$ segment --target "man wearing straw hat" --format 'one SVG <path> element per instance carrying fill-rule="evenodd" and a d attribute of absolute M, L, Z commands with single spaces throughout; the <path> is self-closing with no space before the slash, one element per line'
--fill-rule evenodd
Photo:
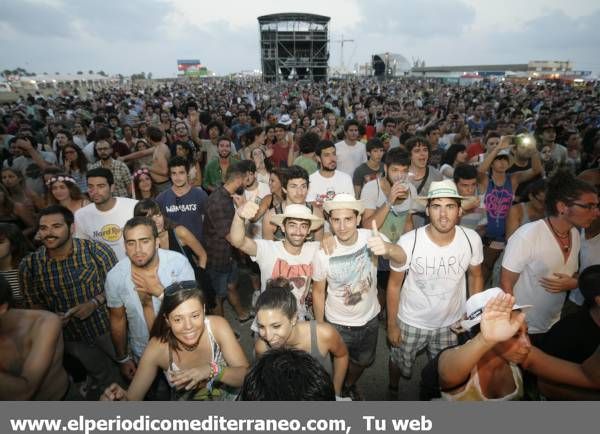
<path fill-rule="evenodd" d="M 279 241 L 252 239 L 246 235 L 245 222 L 253 218 L 257 213 L 259 205 L 253 202 L 247 202 L 238 208 L 234 217 L 229 234 L 232 245 L 248 255 L 259 265 L 261 278 L 261 291 L 265 290 L 267 280 L 282 277 L 289 279 L 293 286 L 293 292 L 298 301 L 298 315 L 300 320 L 304 320 L 308 314 L 306 310 L 305 303 L 312 276 L 312 260 L 319 247 L 319 242 L 305 242 L 308 235 L 323 225 L 323 219 L 316 217 L 308 207 L 298 204 L 289 204 L 282 213 L 271 216 L 271 223 L 279 226 L 284 233 L 285 238 Z"/>
<path fill-rule="evenodd" d="M 336 246 L 330 255 L 321 250 L 318 251 L 313 262 L 313 309 L 316 320 L 320 322 L 327 320 L 337 329 L 348 347 L 350 362 L 343 392 L 343 396 L 358 400 L 363 399 L 355 386 L 364 369 L 374 361 L 379 327 L 377 315 L 381 311 L 377 296 L 377 259 L 373 253 L 371 244 L 373 240 L 381 252 L 381 247 L 392 246 L 386 237 L 365 229 L 358 228 L 364 207 L 360 200 L 356 200 L 353 194 L 338 194 L 332 199 L 324 202 L 323 206 L 331 228 Z"/>
<path fill-rule="evenodd" d="M 396 392 L 400 376 L 410 377 L 414 361 L 418 352 L 426 348 L 430 359 L 447 346 L 456 345 L 456 336 L 450 327 L 461 318 L 468 292 L 472 294 L 480 292 L 483 287 L 481 268 L 483 251 L 481 239 L 475 231 L 458 225 L 461 214 L 461 197 L 457 191 L 456 185 L 450 180 L 431 183 L 427 196 L 417 198 L 425 207 L 425 211 L 430 220 L 429 224 L 402 235 L 398 243 L 391 248 L 385 246 L 384 251 L 391 259 L 391 272 L 387 289 L 388 339 L 392 347 L 390 354 L 390 389 Z"/>

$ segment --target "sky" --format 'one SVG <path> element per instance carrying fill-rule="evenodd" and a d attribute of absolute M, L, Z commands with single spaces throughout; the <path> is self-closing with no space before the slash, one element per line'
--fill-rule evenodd
<path fill-rule="evenodd" d="M 401 54 L 409 61 L 424 60 L 427 66 L 514 63 L 526 63 L 531 60 L 571 60 L 577 70 L 600 71 L 600 2 L 593 0 L 329 0 L 276 1 L 272 0 L 217 1 L 197 0 L 3 0 L 0 18 L 0 70 L 22 67 L 37 73 L 71 73 L 103 70 L 110 74 L 152 73 L 154 77 L 175 77 L 177 59 L 197 59 L 218 75 L 260 68 L 258 16 L 282 12 L 306 12 L 329 16 L 330 66 L 341 66 L 341 38 L 353 40 L 344 44 L 343 56 L 345 69 L 350 70 L 369 61 L 372 54 L 388 52 Z"/>

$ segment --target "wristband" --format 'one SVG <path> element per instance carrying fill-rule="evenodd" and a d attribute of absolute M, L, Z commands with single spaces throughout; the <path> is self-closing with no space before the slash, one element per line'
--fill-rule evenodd
<path fill-rule="evenodd" d="M 115 361 L 119 364 L 124 364 L 131 360 L 131 359 L 130 355 L 126 355 L 122 359 Z"/>
<path fill-rule="evenodd" d="M 95 298 L 92 298 L 90 301 L 94 304 L 97 309 L 100 305 L 99 301 Z"/>
<path fill-rule="evenodd" d="M 208 378 L 211 380 L 216 377 L 219 373 L 220 368 L 219 367 L 217 363 L 213 361 L 212 360 L 209 364 L 210 373 Z"/>

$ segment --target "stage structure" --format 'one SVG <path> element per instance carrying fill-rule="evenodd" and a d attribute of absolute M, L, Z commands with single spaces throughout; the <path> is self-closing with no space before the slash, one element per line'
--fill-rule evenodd
<path fill-rule="evenodd" d="M 258 17 L 260 36 L 261 58 L 263 81 L 278 81 L 290 79 L 302 79 L 318 81 L 326 79 L 329 59 L 328 38 L 328 24 L 331 18 L 324 16 L 305 13 L 279 13 Z"/>
<path fill-rule="evenodd" d="M 381 79 L 403 76 L 408 75 L 411 69 L 411 66 L 404 56 L 398 54 L 386 52 L 387 53 L 376 54 L 372 55 L 372 61 L 371 66 L 373 71 L 373 75 Z"/>

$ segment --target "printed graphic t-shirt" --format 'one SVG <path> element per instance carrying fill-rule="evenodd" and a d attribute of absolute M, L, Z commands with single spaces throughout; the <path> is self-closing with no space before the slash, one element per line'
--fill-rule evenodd
<path fill-rule="evenodd" d="M 116 197 L 116 202 L 112 209 L 105 211 L 99 211 L 93 203 L 86 206 L 75 212 L 75 226 L 76 230 L 75 237 L 82 239 L 87 239 L 105 243 L 112 248 L 119 261 L 126 256 L 122 230 L 126 222 L 133 217 L 133 211 L 137 201 L 133 199 L 120 197 Z"/>
<path fill-rule="evenodd" d="M 305 303 L 305 298 L 308 292 L 313 272 L 313 268 L 312 263 L 314 255 L 319 248 L 320 242 L 305 242 L 299 255 L 292 255 L 283 247 L 283 241 L 274 241 L 255 239 L 257 246 L 257 255 L 250 258 L 259 265 L 261 277 L 261 291 L 264 291 L 268 280 L 282 277 L 286 278 L 292 283 L 293 289 L 293 293 L 298 301 L 299 317 L 304 317 Z"/>
<path fill-rule="evenodd" d="M 380 307 L 377 297 L 377 257 L 371 254 L 367 246 L 367 241 L 371 235 L 371 230 L 358 229 L 358 239 L 352 246 L 341 245 L 336 237 L 337 246 L 333 254 L 329 256 L 322 250 L 318 251 L 313 262 L 313 280 L 318 281 L 327 280 L 327 293 L 325 305 L 325 318 L 332 323 L 347 326 L 363 326 L 380 312 Z M 380 235 L 387 241 L 387 237 Z"/>

